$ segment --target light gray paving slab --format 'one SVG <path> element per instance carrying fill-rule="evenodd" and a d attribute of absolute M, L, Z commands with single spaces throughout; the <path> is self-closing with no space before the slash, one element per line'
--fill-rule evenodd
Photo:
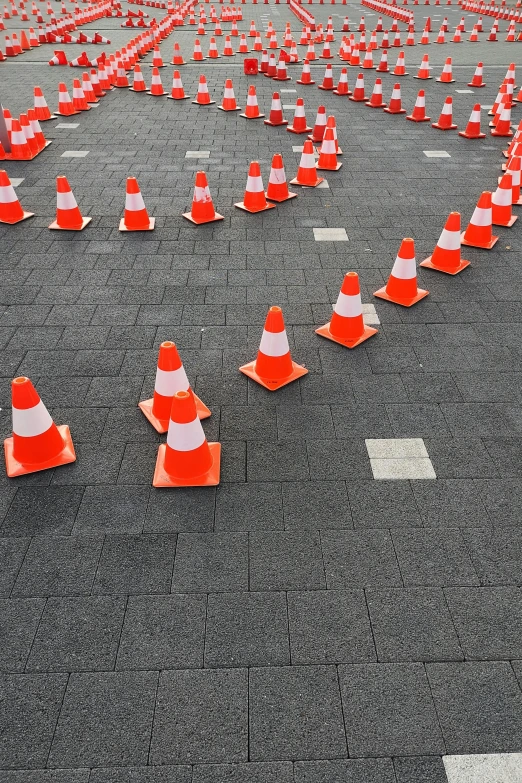
<path fill-rule="evenodd" d="M 429 158 L 450 158 L 451 156 L 447 151 L 441 150 L 424 150 L 424 155 Z"/>
<path fill-rule="evenodd" d="M 71 150 L 72 151 L 67 151 L 63 153 L 62 153 L 61 157 L 68 158 L 81 158 L 86 157 L 89 153 L 89 151 L 85 151 Z"/>
<path fill-rule="evenodd" d="M 404 459 L 402 458 L 415 459 L 428 458 L 429 456 L 422 438 L 414 438 L 392 439 L 366 439 L 365 442 L 370 459 Z"/>
<path fill-rule="evenodd" d="M 345 241 L 343 242 L 349 241 L 345 228 L 324 228 L 320 227 L 318 228 L 313 228 L 314 235 L 314 239 L 319 242 L 322 241 L 332 242 Z"/>
<path fill-rule="evenodd" d="M 501 754 L 451 755 L 442 757 L 449 783 L 522 783 L 522 753 L 503 753 Z"/>
<path fill-rule="evenodd" d="M 373 473 L 374 479 L 385 480 L 397 480 L 401 479 L 408 480 L 435 479 L 436 475 L 430 459 L 422 458 L 402 458 L 400 459 L 370 459 L 370 463 Z"/>
<path fill-rule="evenodd" d="M 190 150 L 185 153 L 185 158 L 190 159 L 200 159 L 198 158 L 207 159 L 210 157 L 210 151 L 198 150 Z"/>

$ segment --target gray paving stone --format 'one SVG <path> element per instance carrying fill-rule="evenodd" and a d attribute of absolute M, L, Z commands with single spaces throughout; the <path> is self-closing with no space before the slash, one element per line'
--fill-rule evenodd
<path fill-rule="evenodd" d="M 397 530 L 391 532 L 403 582 L 407 587 L 422 586 L 429 587 L 459 585 L 478 585 L 479 581 L 474 565 L 467 550 L 461 532 L 457 529 Z"/>
<path fill-rule="evenodd" d="M 267 483 L 255 483 L 251 482 L 247 484 L 230 484 L 217 488 L 216 499 L 215 526 L 216 531 L 240 531 L 273 530 L 283 529 L 283 513 L 281 497 L 281 485 L 275 482 Z"/>
<path fill-rule="evenodd" d="M 152 489 L 149 500 L 145 521 L 144 532 L 149 533 L 197 532 L 212 531 L 214 520 L 215 498 L 215 489 L 206 487 L 204 488 L 180 488 L 173 492 L 166 490 Z"/>
<path fill-rule="evenodd" d="M 12 502 L 4 522 L 2 530 L 4 535 L 23 536 L 37 534 L 41 535 L 70 533 L 83 495 L 83 489 L 77 488 L 64 488 L 20 487 Z"/>
<path fill-rule="evenodd" d="M 419 515 L 410 483 L 405 481 L 392 481 L 380 482 L 373 481 L 369 482 L 348 482 L 348 494 L 355 528 L 365 528 L 378 527 L 389 528 L 407 526 L 422 526 L 422 521 Z"/>
<path fill-rule="evenodd" d="M 416 781 L 421 780 L 425 783 L 447 783 L 447 779 L 442 759 L 437 757 L 424 756 L 405 758 L 394 758 L 394 768 L 397 779 L 397 783 L 416 783 Z"/>
<path fill-rule="evenodd" d="M 242 591 L 248 589 L 248 536 L 244 533 L 228 533 L 180 533 L 178 537 L 172 584 L 172 592 Z"/>
<path fill-rule="evenodd" d="M 494 480 L 486 480 L 478 482 L 474 482 L 477 490 L 485 506 L 490 522 L 499 526 L 518 524 L 520 517 L 520 510 L 522 506 L 522 481 L 518 478 L 508 478 L 496 481 Z"/>
<path fill-rule="evenodd" d="M 91 770 L 90 777 L 90 783 L 191 783 L 191 770 L 189 766 L 179 765 L 175 766 L 149 767 L 118 767 L 96 768 Z"/>
<path fill-rule="evenodd" d="M 256 441 L 247 441 L 247 473 L 248 481 L 272 481 L 276 479 L 282 481 L 308 480 L 309 476 L 308 461 L 305 441 L 294 441 L 286 443 L 267 443 Z"/>
<path fill-rule="evenodd" d="M 11 591 L 21 567 L 30 542 L 29 539 L 19 538 L 0 538 L 0 595 L 3 597 L 8 597 Z"/>
<path fill-rule="evenodd" d="M 425 525 L 437 527 L 467 527 L 482 526 L 489 521 L 485 508 L 477 492 L 472 480 L 462 479 L 440 479 L 436 481 L 417 481 L 412 483 L 412 489 Z"/>
<path fill-rule="evenodd" d="M 277 405 L 277 429 L 279 440 L 285 440 L 323 438 L 335 436 L 329 406 L 311 406 L 305 405 L 292 407 Z"/>
<path fill-rule="evenodd" d="M 250 533 L 249 538 L 249 574 L 250 590 L 279 590 L 320 589 L 326 587 L 319 533 L 299 532 Z"/>
<path fill-rule="evenodd" d="M 124 446 L 120 444 L 77 444 L 75 448 L 77 458 L 75 463 L 61 467 L 59 470 L 55 470 L 52 477 L 52 484 L 61 486 L 72 485 L 113 484 L 117 479 L 124 450 Z"/>
<path fill-rule="evenodd" d="M 98 595 L 117 594 L 169 593 L 170 589 L 176 546 L 176 535 L 143 535 L 139 536 L 121 535 L 111 535 L 106 537 L 100 558 L 92 591 Z"/>
<path fill-rule="evenodd" d="M 52 770 L 41 769 L 37 770 L 15 770 L 11 771 L 5 770 L 2 773 L 4 783 L 88 783 L 90 771 L 89 769 L 69 770 Z"/>
<path fill-rule="evenodd" d="M 507 528 L 488 528 L 469 530 L 463 530 L 461 534 L 470 557 L 482 585 L 522 585 L 521 561 L 522 555 L 522 531 L 514 527 Z"/>
<path fill-rule="evenodd" d="M 351 514 L 348 501 L 345 482 L 340 481 L 327 481 L 323 482 L 296 482 L 282 483 L 284 520 L 285 530 L 312 529 L 345 528 L 352 528 Z"/>
<path fill-rule="evenodd" d="M 233 764 L 193 765 L 193 783 L 221 783 L 225 780 L 229 783 L 294 783 L 293 766 L 291 762 L 257 762 L 242 764 Z"/>
<path fill-rule="evenodd" d="M 362 531 L 337 531 L 329 530 L 321 532 L 321 541 L 327 585 L 328 589 L 352 589 L 357 587 L 384 586 L 403 586 L 396 557 L 389 531 L 382 530 Z"/>
<path fill-rule="evenodd" d="M 371 470 L 368 455 L 363 441 L 354 439 L 338 440 L 307 440 L 307 450 L 311 477 L 316 480 L 360 479 L 371 478 Z"/>
<path fill-rule="evenodd" d="M 86 488 L 82 503 L 77 515 L 74 530 L 75 534 L 116 533 L 138 534 L 142 530 L 148 501 L 149 489 L 144 487 L 114 487 L 97 486 Z"/>
<path fill-rule="evenodd" d="M 44 609 L 45 601 L 41 599 L 12 599 L 10 600 L 0 600 L 0 626 L 1 632 L 0 637 L 1 641 L 0 648 L 0 667 L 3 672 L 23 672 L 32 646 L 36 631 Z"/>
<path fill-rule="evenodd" d="M 357 783 L 362 780 L 366 783 L 396 783 L 393 767 L 390 759 L 343 759 L 335 760 L 304 762 L 299 761 L 294 764 L 295 783 Z"/>

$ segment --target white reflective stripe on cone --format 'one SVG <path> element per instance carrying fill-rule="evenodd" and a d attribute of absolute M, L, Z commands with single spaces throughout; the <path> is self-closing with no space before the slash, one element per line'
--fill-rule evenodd
<path fill-rule="evenodd" d="M 195 185 L 194 194 L 194 201 L 201 202 L 211 202 L 211 197 L 208 185 L 203 188 Z"/>
<path fill-rule="evenodd" d="M 492 222 L 492 212 L 491 208 L 484 208 L 476 207 L 472 217 L 470 223 L 476 226 L 491 226 Z"/>
<path fill-rule="evenodd" d="M 155 392 L 163 396 L 169 397 L 174 395 L 177 391 L 188 391 L 189 387 L 189 382 L 183 366 L 175 370 L 167 371 L 157 368 L 155 383 Z"/>
<path fill-rule="evenodd" d="M 144 201 L 141 193 L 131 194 L 127 193 L 126 198 L 125 209 L 131 211 L 140 211 L 145 209 Z"/>
<path fill-rule="evenodd" d="M 246 191 L 253 193 L 258 193 L 263 192 L 263 188 L 262 177 L 258 176 L 253 177 L 249 175 L 247 180 Z"/>
<path fill-rule="evenodd" d="M 257 99 L 256 95 L 248 95 L 247 100 L 247 106 L 248 106 L 252 107 L 257 106 Z"/>
<path fill-rule="evenodd" d="M 404 259 L 398 256 L 395 261 L 391 274 L 394 278 L 408 280 L 416 277 L 416 262 L 415 258 L 411 259 Z"/>
<path fill-rule="evenodd" d="M 283 356 L 290 352 L 286 330 L 277 333 L 269 332 L 264 329 L 260 343 L 259 351 L 267 356 L 276 357 Z"/>
<path fill-rule="evenodd" d="M 61 210 L 69 210 L 77 208 L 77 203 L 73 194 L 70 190 L 68 193 L 57 192 L 57 208 Z"/>
<path fill-rule="evenodd" d="M 224 98 L 227 99 L 234 99 L 234 92 L 232 88 L 225 88 L 224 93 Z"/>
<path fill-rule="evenodd" d="M 441 114 L 446 115 L 448 115 L 452 114 L 452 103 L 445 103 L 442 110 Z"/>
<path fill-rule="evenodd" d="M 300 163 L 299 168 L 315 168 L 315 159 L 313 154 L 307 153 L 302 153 L 301 159 Z"/>
<path fill-rule="evenodd" d="M 351 295 L 344 294 L 341 290 L 338 296 L 338 298 L 334 308 L 336 314 L 345 317 L 355 317 L 362 314 L 362 307 L 361 294 Z"/>
<path fill-rule="evenodd" d="M 499 186 L 493 194 L 492 197 L 492 203 L 498 206 L 512 206 L 512 188 L 506 189 Z"/>
<path fill-rule="evenodd" d="M 0 186 L 0 204 L 9 204 L 18 201 L 14 188 L 11 184 L 6 186 Z"/>
<path fill-rule="evenodd" d="M 11 145 L 14 146 L 19 145 L 23 145 L 27 142 L 26 135 L 23 130 L 19 131 L 12 131 L 11 140 Z"/>
<path fill-rule="evenodd" d="M 392 93 L 391 100 L 399 100 L 401 96 L 399 88 L 398 90 L 394 89 Z"/>
<path fill-rule="evenodd" d="M 208 89 L 207 84 L 200 84 L 199 87 L 199 91 L 198 89 L 199 94 L 208 94 Z"/>
<path fill-rule="evenodd" d="M 43 96 L 35 96 L 34 99 L 34 104 L 35 108 L 43 108 L 47 107 L 46 101 L 45 100 Z"/>
<path fill-rule="evenodd" d="M 451 251 L 460 249 L 461 246 L 460 231 L 450 231 L 444 228 L 437 243 L 438 247 L 445 250 Z"/>
<path fill-rule="evenodd" d="M 286 180 L 285 173 L 283 168 L 272 168 L 270 172 L 269 183 L 276 185 L 284 184 Z"/>
<path fill-rule="evenodd" d="M 40 435 L 46 432 L 52 425 L 53 421 L 45 406 L 41 400 L 38 404 L 31 408 L 27 409 L 20 409 L 12 408 L 12 414 L 13 434 L 24 437 L 32 437 Z"/>
<path fill-rule="evenodd" d="M 178 423 L 170 420 L 167 436 L 167 445 L 171 448 L 177 451 L 188 452 L 199 448 L 205 441 L 205 435 L 198 417 L 191 422 L 187 423 Z"/>
<path fill-rule="evenodd" d="M 320 150 L 320 154 L 336 154 L 335 142 L 332 138 L 332 140 L 324 140 Z"/>
<path fill-rule="evenodd" d="M 275 100 L 275 98 L 272 102 L 272 111 L 281 111 L 282 109 L 281 102 L 279 99 Z"/>
<path fill-rule="evenodd" d="M 474 123 L 479 124 L 481 119 L 480 111 L 472 111 L 470 119 L 470 123 Z"/>

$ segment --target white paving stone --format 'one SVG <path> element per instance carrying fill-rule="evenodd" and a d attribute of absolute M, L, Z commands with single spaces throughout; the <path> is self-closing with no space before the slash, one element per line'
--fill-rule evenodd
<path fill-rule="evenodd" d="M 281 89 L 280 92 L 281 94 L 286 93 L 295 93 L 298 91 L 294 89 Z"/>
<path fill-rule="evenodd" d="M 363 316 L 363 320 L 365 324 L 370 325 L 378 325 L 381 323 L 379 317 L 373 304 L 364 304 L 363 302 L 362 306 Z"/>
<path fill-rule="evenodd" d="M 319 189 L 329 189 L 329 185 L 327 180 L 325 179 L 317 186 L 315 186 Z"/>
<path fill-rule="evenodd" d="M 61 157 L 79 158 L 86 157 L 89 153 L 89 151 L 77 151 L 71 150 L 73 151 L 67 151 L 62 154 Z"/>
<path fill-rule="evenodd" d="M 423 151 L 425 156 L 431 158 L 447 158 L 451 157 L 449 153 L 447 151 L 441 150 L 425 150 Z"/>
<path fill-rule="evenodd" d="M 210 151 L 187 151 L 185 155 L 185 158 L 204 158 L 208 159 L 210 156 Z"/>
<path fill-rule="evenodd" d="M 442 757 L 449 783 L 522 783 L 522 753 L 505 753 L 503 754 L 463 755 L 448 756 Z"/>
<path fill-rule="evenodd" d="M 79 127 L 79 123 L 60 123 L 54 126 L 57 129 L 75 129 Z"/>
<path fill-rule="evenodd" d="M 461 94 L 472 94 L 475 92 L 472 90 L 468 90 L 464 89 L 462 90 L 456 89 L 455 92 Z"/>
<path fill-rule="evenodd" d="M 392 439 L 366 439 L 365 441 L 369 457 L 371 458 L 391 459 L 410 458 L 428 458 L 429 456 L 422 438 L 400 438 Z"/>
<path fill-rule="evenodd" d="M 405 458 L 399 459 L 369 459 L 375 480 L 415 480 L 436 479 L 436 475 L 432 464 L 430 458 L 417 458 L 413 459 Z"/>
<path fill-rule="evenodd" d="M 24 179 L 25 178 L 10 178 L 11 185 L 14 187 L 17 187 L 23 183 Z"/>
<path fill-rule="evenodd" d="M 315 241 L 348 241 L 348 237 L 345 228 L 313 228 L 314 236 Z"/>
<path fill-rule="evenodd" d="M 294 110 L 296 106 L 295 104 L 283 104 L 282 107 L 283 110 Z"/>

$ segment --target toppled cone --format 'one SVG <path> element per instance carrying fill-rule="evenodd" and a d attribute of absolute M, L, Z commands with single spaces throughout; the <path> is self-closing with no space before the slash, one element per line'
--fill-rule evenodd
<path fill-rule="evenodd" d="M 388 281 L 386 286 L 374 292 L 374 296 L 406 307 L 410 307 L 428 295 L 429 291 L 417 288 L 416 264 L 414 242 L 413 238 L 405 238 L 402 242 Z"/>
<path fill-rule="evenodd" d="M 420 263 L 420 266 L 453 275 L 457 274 L 469 265 L 469 261 L 461 259 L 461 252 L 460 213 L 456 212 L 452 212 L 449 216 L 432 255 Z"/>
<path fill-rule="evenodd" d="M 65 176 L 57 176 L 57 205 L 56 220 L 48 226 L 50 229 L 63 230 L 82 231 L 91 221 L 91 217 L 83 217 L 78 206 L 67 179 Z"/>
<path fill-rule="evenodd" d="M 345 276 L 332 315 L 331 321 L 315 330 L 317 334 L 352 349 L 376 334 L 378 330 L 365 325 L 363 320 L 362 305 L 358 275 L 354 272 L 348 272 Z"/>
<path fill-rule="evenodd" d="M 219 214 L 215 211 L 207 180 L 205 172 L 200 171 L 196 173 L 195 185 L 191 213 L 182 213 L 184 217 L 196 225 L 200 225 L 215 221 L 224 220 L 223 216 Z"/>

